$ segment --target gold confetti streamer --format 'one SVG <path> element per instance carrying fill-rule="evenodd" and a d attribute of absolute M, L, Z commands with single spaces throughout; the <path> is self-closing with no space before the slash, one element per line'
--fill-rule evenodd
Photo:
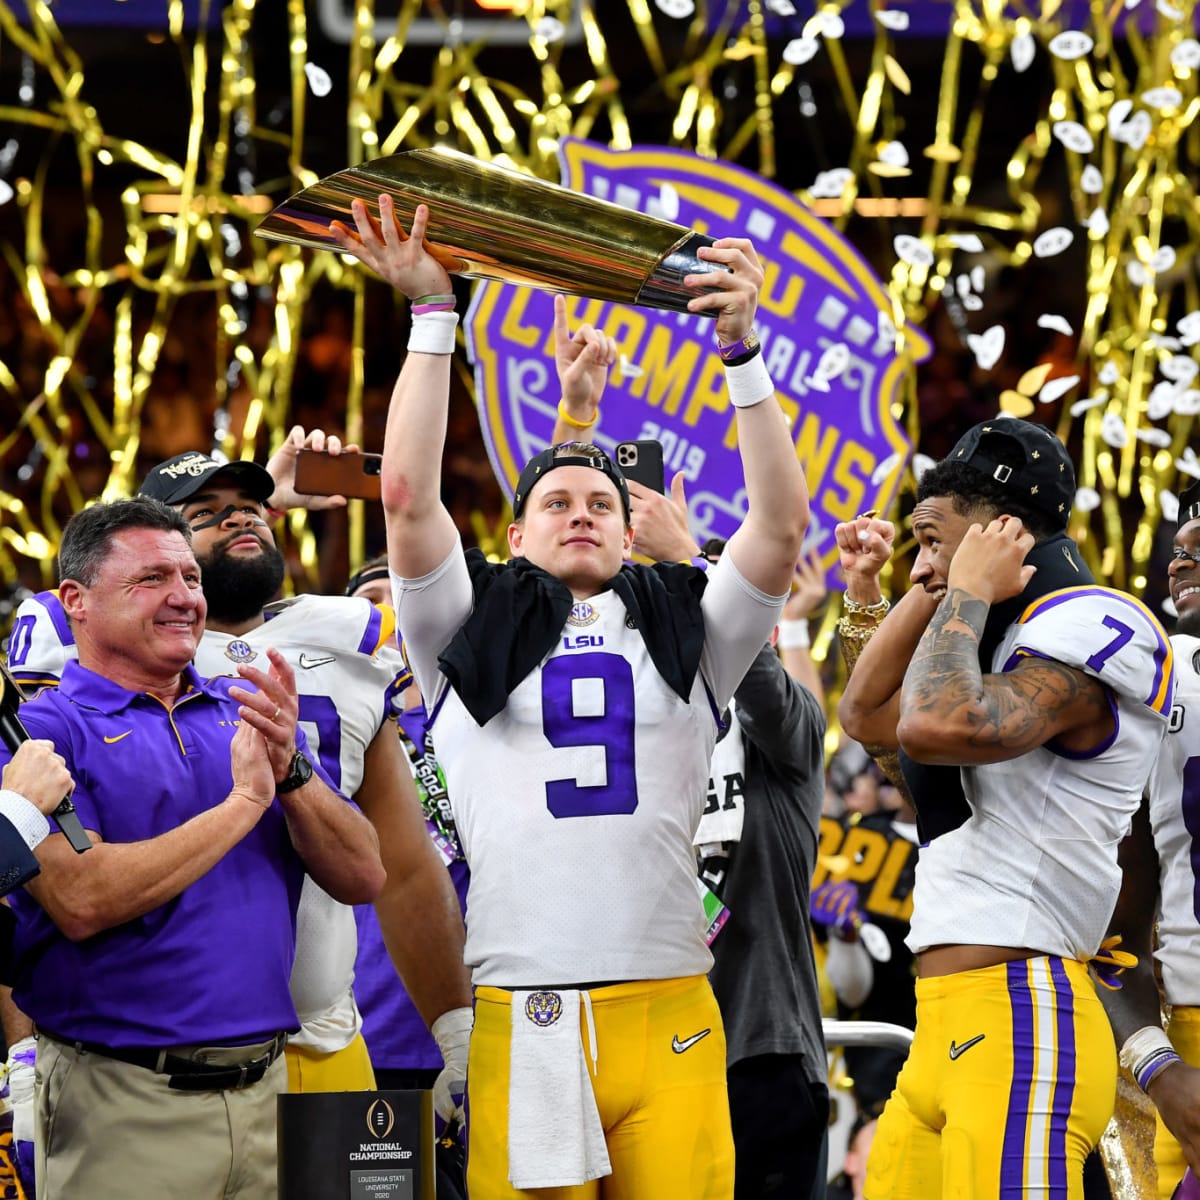
<path fill-rule="evenodd" d="M 1085 28 L 1067 25 L 1078 6 L 953 0 L 942 55 L 933 130 L 914 136 L 910 79 L 933 85 L 892 22 L 875 21 L 869 59 L 849 58 L 841 40 L 843 5 L 828 2 L 786 20 L 751 0 L 738 21 L 736 4 L 531 0 L 508 20 L 525 31 L 500 57 L 446 29 L 440 50 L 419 55 L 408 36 L 432 6 L 404 0 L 387 36 L 378 35 L 373 0 L 358 0 L 344 65 L 348 94 L 320 110 L 345 114 L 345 163 L 441 142 L 555 179 L 557 140 L 566 135 L 601 138 L 620 148 L 644 139 L 637 114 L 652 95 L 664 134 L 702 154 L 740 161 L 772 179 L 796 167 L 779 159 L 780 130 L 794 128 L 798 89 L 815 54 L 835 96 L 820 119 L 845 121 L 850 177 L 827 215 L 851 235 L 873 221 L 870 242 L 890 248 L 898 232 L 915 237 L 932 253 L 932 263 L 882 260 L 900 338 L 948 299 L 969 252 L 995 274 L 1030 268 L 1051 225 L 1069 229 L 1086 259 L 1072 365 L 1080 398 L 1100 397 L 1093 406 L 1046 408 L 1078 454 L 1079 484 L 1099 492 L 1100 504 L 1071 524 L 1092 567 L 1117 586 L 1142 587 L 1160 515 L 1158 495 L 1181 485 L 1175 462 L 1187 447 L 1196 415 L 1195 384 L 1177 385 L 1165 413 L 1158 387 L 1176 357 L 1194 358 L 1196 340 L 1178 321 L 1200 310 L 1200 289 L 1189 265 L 1200 248 L 1195 0 L 1151 16 L 1093 3 Z M 21 238 L 3 246 L 5 261 L 40 334 L 21 362 L 0 362 L 0 390 L 15 416 L 0 441 L 8 485 L 0 553 L 6 578 L 49 581 L 62 520 L 91 496 L 125 494 L 137 483 L 158 401 L 156 378 L 200 306 L 211 306 L 212 397 L 202 399 L 212 445 L 229 456 L 264 456 L 291 425 L 297 358 L 316 289 L 347 293 L 354 338 L 341 430 L 357 439 L 367 427 L 363 337 L 373 287 L 337 256 L 260 243 L 251 233 L 260 213 L 318 175 L 304 155 L 319 79 L 336 64 L 314 62 L 304 0 L 286 2 L 286 45 L 264 45 L 256 0 L 232 0 L 221 9 L 217 38 L 185 28 L 180 0 L 169 3 L 166 37 L 183 65 L 188 139 L 178 158 L 127 129 L 111 131 L 77 54 L 46 4 L 33 3 L 26 25 L 0 0 L 0 38 L 33 66 L 37 103 L 0 105 L 0 115 L 24 145 L 45 144 L 44 157 L 12 184 Z M 69 145 L 78 164 L 75 197 L 85 233 L 75 261 L 50 261 L 45 186 L 51 155 Z M 253 58 L 273 52 L 289 63 L 290 94 L 283 128 L 261 118 Z M 996 108 L 997 82 L 1012 73 L 1045 90 L 1032 128 L 1013 130 Z M 286 524 L 294 587 L 317 579 L 317 547 L 302 513 Z M 1002 199 L 979 186 L 987 136 L 1011 138 Z M 77 448 L 89 444 L 108 456 L 103 480 L 83 491 L 73 467 Z M 1050 216 L 1040 179 L 1060 154 L 1068 185 L 1067 210 Z M 1038 393 L 1022 361 L 995 392 L 1026 411 Z M 1063 121 L 1083 126 L 1095 148 L 1062 153 L 1052 127 Z M 362 508 L 353 505 L 348 556 L 365 552 Z M 915 440 L 921 434 L 911 387 L 900 412 Z M 611 41 L 620 29 L 622 64 L 636 51 L 642 59 L 618 75 Z M 285 177 L 259 178 L 256 159 L 286 163 Z M 119 210 L 99 203 L 123 179 Z M 1169 447 L 1143 440 L 1151 427 L 1169 434 Z M 809 202 L 808 179 L 782 179 Z M 923 196 L 911 196 L 913 176 L 928 180 Z M 576 31 L 573 51 L 558 29 Z M 988 287 L 972 289 L 987 309 Z"/>

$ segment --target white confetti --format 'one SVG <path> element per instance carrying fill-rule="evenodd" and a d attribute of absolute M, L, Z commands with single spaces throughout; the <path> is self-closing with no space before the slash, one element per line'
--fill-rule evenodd
<path fill-rule="evenodd" d="M 871 484 L 876 487 L 882 484 L 891 474 L 900 463 L 902 456 L 897 451 L 877 464 L 871 476 Z"/>
<path fill-rule="evenodd" d="M 838 198 L 843 194 L 846 188 L 853 179 L 853 172 L 847 168 L 836 168 L 820 172 L 808 190 L 814 198 Z"/>
<path fill-rule="evenodd" d="M 928 268 L 933 265 L 934 257 L 932 250 L 919 239 L 910 235 L 902 234 L 895 237 L 893 241 L 893 247 L 899 259 L 912 266 Z"/>
<path fill-rule="evenodd" d="M 680 19 L 692 16 L 695 10 L 694 0 L 655 0 L 656 7 L 667 16 Z"/>
<path fill-rule="evenodd" d="M 1172 619 L 1177 618 L 1178 614 L 1177 609 L 1171 597 L 1168 594 L 1163 600 L 1160 607 L 1163 613 Z M 1177 519 L 1177 516 L 1171 520 Z"/>
<path fill-rule="evenodd" d="M 675 187 L 669 182 L 663 182 L 658 198 L 658 207 L 659 213 L 665 220 L 675 221 L 679 215 L 680 203 L 679 195 Z"/>
<path fill-rule="evenodd" d="M 981 297 L 973 293 L 968 293 L 961 298 L 961 302 L 963 306 L 967 311 L 974 312 L 981 311 L 983 307 L 983 301 Z"/>
<path fill-rule="evenodd" d="M 1200 479 L 1200 462 L 1191 448 L 1187 447 L 1180 458 L 1175 460 L 1175 466 L 1182 473 L 1196 479 Z"/>
<path fill-rule="evenodd" d="M 1066 148 L 1080 154 L 1090 153 L 1094 148 L 1094 140 L 1085 127 L 1076 121 L 1056 121 L 1052 127 L 1053 134 Z"/>
<path fill-rule="evenodd" d="M 14 194 L 14 190 L 6 180 L 0 179 L 0 206 L 7 204 L 12 198 Z"/>
<path fill-rule="evenodd" d="M 1200 42 L 1193 38 L 1187 38 L 1179 42 L 1172 51 L 1170 57 L 1171 64 L 1178 69 L 1193 70 L 1200 67 Z"/>
<path fill-rule="evenodd" d="M 791 40 L 787 43 L 782 53 L 782 60 L 792 66 L 802 65 L 810 61 L 816 54 L 820 47 L 820 43 L 818 39 L 810 37 L 802 37 Z"/>
<path fill-rule="evenodd" d="M 1104 183 L 1102 172 L 1093 164 L 1087 164 L 1082 171 L 1080 185 L 1085 194 L 1092 195 L 1098 195 L 1103 191 Z"/>
<path fill-rule="evenodd" d="M 981 335 L 967 334 L 967 347 L 972 351 L 981 370 L 989 371 L 996 365 L 1004 349 L 1006 335 L 1003 326 L 996 325 L 989 328 Z"/>
<path fill-rule="evenodd" d="M 877 340 L 885 345 L 894 347 L 897 337 L 897 328 L 890 314 L 882 310 L 877 311 Z"/>
<path fill-rule="evenodd" d="M 1175 394 L 1175 411 L 1181 415 L 1190 416 L 1200 415 L 1200 390 L 1194 389 L 1186 389 Z"/>
<path fill-rule="evenodd" d="M 1169 415 L 1174 410 L 1177 388 L 1170 383 L 1163 381 L 1155 385 L 1147 398 L 1147 418 L 1152 421 L 1160 420 Z"/>
<path fill-rule="evenodd" d="M 983 242 L 977 234 L 969 233 L 955 233 L 950 235 L 948 239 L 951 245 L 967 253 L 981 253 L 984 249 Z"/>
<path fill-rule="evenodd" d="M 1036 44 L 1034 37 L 1028 33 L 1022 33 L 1013 38 L 1010 48 L 1010 56 L 1016 73 L 1024 73 L 1032 63 L 1035 56 Z"/>
<path fill-rule="evenodd" d="M 1136 437 L 1145 444 L 1160 448 L 1165 448 L 1170 446 L 1172 442 L 1172 437 L 1167 431 L 1156 428 L 1141 428 L 1136 431 Z"/>
<path fill-rule="evenodd" d="M 305 64 L 304 71 L 310 88 L 314 96 L 323 97 L 329 94 L 332 88 L 332 81 L 328 72 L 316 64 L 309 62 Z"/>
<path fill-rule="evenodd" d="M 795 15 L 796 11 L 794 4 L 789 0 L 766 0 L 766 8 L 776 15 L 786 17 Z"/>
<path fill-rule="evenodd" d="M 844 343 L 835 343 L 827 348 L 822 354 L 813 374 L 825 380 L 832 380 L 838 378 L 850 364 L 850 351 Z"/>
<path fill-rule="evenodd" d="M 1039 402 L 1046 404 L 1052 403 L 1076 386 L 1080 380 L 1080 375 L 1071 375 L 1050 380 L 1043 386 L 1038 395 Z"/>
<path fill-rule="evenodd" d="M 924 473 L 937 464 L 932 457 L 919 453 L 913 456 L 912 466 L 914 477 L 919 482 Z"/>
<path fill-rule="evenodd" d="M 1184 346 L 1190 346 L 1200 342 L 1200 310 L 1193 310 L 1179 320 L 1176 327 L 1180 335 L 1180 340 Z"/>
<path fill-rule="evenodd" d="M 1166 379 L 1185 386 L 1193 381 L 1200 372 L 1200 363 L 1188 355 L 1175 355 L 1165 361 L 1161 367 L 1162 373 Z"/>
<path fill-rule="evenodd" d="M 1033 244 L 1033 252 L 1036 257 L 1043 258 L 1055 256 L 1069 247 L 1075 238 L 1071 230 L 1065 227 L 1059 226 L 1046 230 L 1036 238 Z"/>
<path fill-rule="evenodd" d="M 1183 14 L 1182 10 L 1168 3 L 1167 0 L 1157 0 L 1156 7 L 1158 12 L 1169 20 L 1178 21 L 1182 19 Z"/>
<path fill-rule="evenodd" d="M 1129 280 L 1136 287 L 1144 287 L 1152 278 L 1151 274 L 1138 260 L 1134 259 L 1127 263 L 1126 269 Z"/>
<path fill-rule="evenodd" d="M 881 25 L 890 30 L 900 32 L 908 29 L 910 22 L 909 14 L 905 11 L 896 9 L 883 9 L 875 12 L 875 18 Z"/>
<path fill-rule="evenodd" d="M 892 141 L 885 144 L 878 152 L 878 160 L 891 166 L 906 167 L 909 163 L 909 154 L 901 142 Z"/>
<path fill-rule="evenodd" d="M 1126 144 L 1136 151 L 1140 151 L 1148 140 L 1152 127 L 1151 115 L 1143 110 L 1139 110 L 1113 134 L 1114 139 Z"/>
<path fill-rule="evenodd" d="M 1106 403 L 1108 399 L 1107 394 L 1102 393 L 1094 396 L 1085 398 L 1078 401 L 1071 405 L 1070 410 L 1072 417 L 1076 417 L 1080 416 L 1089 409 L 1097 407 Z"/>
<path fill-rule="evenodd" d="M 643 368 L 631 361 L 625 353 L 621 353 L 618 362 L 618 379 L 634 379 L 642 377 L 645 373 Z"/>
<path fill-rule="evenodd" d="M 837 12 L 822 10 L 819 15 L 820 29 L 823 36 L 831 40 L 839 40 L 844 36 L 845 28 L 843 19 Z"/>
<path fill-rule="evenodd" d="M 1053 55 L 1061 60 L 1072 61 L 1080 58 L 1090 53 L 1094 45 L 1093 38 L 1081 31 L 1066 30 L 1056 35 L 1049 43 L 1048 48 Z"/>
<path fill-rule="evenodd" d="M 1170 270 L 1176 263 L 1177 255 L 1173 246 L 1160 246 L 1154 255 L 1149 265 L 1150 270 L 1157 274 Z"/>
<path fill-rule="evenodd" d="M 1125 123 L 1133 109 L 1132 100 L 1122 99 L 1112 103 L 1107 116 L 1107 122 L 1109 134 L 1115 137 L 1121 126 Z"/>
<path fill-rule="evenodd" d="M 566 31 L 563 22 L 551 16 L 544 16 L 536 22 L 533 28 L 533 36 L 541 39 L 550 45 L 563 40 Z"/>
<path fill-rule="evenodd" d="M 1149 108 L 1160 109 L 1179 107 L 1182 103 L 1183 98 L 1181 92 L 1176 88 L 1169 86 L 1161 86 L 1149 89 L 1141 94 L 1141 99 Z"/>
<path fill-rule="evenodd" d="M 1095 237 L 1102 238 L 1106 236 L 1110 228 L 1109 218 L 1103 208 L 1097 207 L 1089 216 L 1085 222 L 1086 226 Z"/>
<path fill-rule="evenodd" d="M 1101 497 L 1095 489 L 1087 487 L 1079 487 L 1075 494 L 1073 505 L 1074 509 L 1082 513 L 1088 513 L 1098 508 L 1101 502 Z"/>
<path fill-rule="evenodd" d="M 1114 412 L 1108 412 L 1103 416 L 1101 426 L 1101 438 L 1106 444 L 1115 449 L 1120 449 L 1128 444 L 1128 433 L 1124 422 L 1120 415 Z"/>
<path fill-rule="evenodd" d="M 1037 327 L 1049 329 L 1059 332 L 1068 337 L 1073 335 L 1073 328 L 1065 318 L 1058 314 L 1043 314 L 1037 318 Z"/>
<path fill-rule="evenodd" d="M 1106 387 L 1110 387 L 1117 382 L 1120 377 L 1118 367 L 1111 361 L 1104 364 L 1099 373 L 1098 379 L 1101 384 Z"/>
<path fill-rule="evenodd" d="M 1178 518 L 1178 497 L 1165 488 L 1159 492 L 1158 498 L 1163 519 L 1170 523 L 1176 522 Z"/>
<path fill-rule="evenodd" d="M 959 297 L 962 298 L 969 294 L 971 290 L 971 282 L 970 277 L 966 274 L 960 274 L 955 279 L 955 289 Z"/>
<path fill-rule="evenodd" d="M 985 268 L 981 265 L 976 265 L 970 272 L 973 289 L 977 292 L 983 292 L 986 280 Z"/>

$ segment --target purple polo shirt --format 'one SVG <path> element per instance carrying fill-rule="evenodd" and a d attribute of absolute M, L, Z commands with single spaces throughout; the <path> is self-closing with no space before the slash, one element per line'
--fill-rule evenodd
<path fill-rule="evenodd" d="M 295 945 L 295 917 L 305 868 L 290 842 L 282 809 L 277 798 L 252 831 L 212 868 L 172 900 L 138 918 L 79 942 L 70 942 L 22 888 L 10 895 L 17 922 L 14 1000 L 39 1026 L 65 1037 L 117 1047 L 230 1044 L 258 1041 L 299 1025 L 288 987 Z M 59 688 L 22 705 L 22 719 L 32 736 L 51 739 L 77 783 L 73 800 L 84 827 L 98 832 L 108 842 L 133 843 L 162 835 L 225 800 L 233 785 L 228 752 L 238 719 L 238 704 L 227 695 L 233 678 L 202 680 L 190 665 L 184 674 L 186 693 L 169 709 L 153 696 L 129 691 L 71 661 L 66 665 Z M 0 746 L 0 765 L 11 756 Z"/>

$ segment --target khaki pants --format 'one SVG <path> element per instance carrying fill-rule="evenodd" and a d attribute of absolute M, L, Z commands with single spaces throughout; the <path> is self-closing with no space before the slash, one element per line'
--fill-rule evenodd
<path fill-rule="evenodd" d="M 36 1110 L 36 1180 L 38 1200 L 228 1200 L 272 1200 L 277 1193 L 276 1095 L 287 1087 L 286 1067 L 281 1055 L 258 1083 L 241 1090 L 202 1092 L 171 1090 L 166 1075 L 75 1049 L 44 1036 L 38 1039 Z"/>

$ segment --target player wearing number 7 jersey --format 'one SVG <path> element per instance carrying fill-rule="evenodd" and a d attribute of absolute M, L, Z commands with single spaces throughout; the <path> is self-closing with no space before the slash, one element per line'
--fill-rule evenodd
<path fill-rule="evenodd" d="M 467 905 L 467 957 L 477 989 L 468 1081 L 468 1190 L 473 1200 L 542 1194 L 549 1187 L 557 1200 L 609 1195 L 724 1200 L 732 1195 L 733 1161 L 720 1015 L 704 974 L 710 969 L 691 841 L 701 814 L 719 714 L 779 618 L 807 521 L 807 494 L 788 428 L 750 332 L 764 273 L 749 241 L 725 238 L 699 253 L 718 269 L 686 281 L 715 289 L 688 302 L 693 312 L 713 312 L 718 342 L 743 344 L 744 363 L 727 368 L 750 512 L 709 577 L 691 566 L 622 567 L 632 545 L 627 486 L 617 467 L 595 445 L 568 442 L 533 457 L 517 481 L 508 565 L 465 554 L 439 490 L 456 319 L 448 275 L 422 245 L 428 213 L 420 206 L 406 239 L 386 195 L 380 197 L 381 229 L 356 200 L 354 233 L 342 227 L 341 243 L 414 301 L 413 333 L 389 411 L 382 480 L 394 590 L 410 662 L 431 714 L 432 728 L 472 875 Z M 580 353 L 603 374 L 609 343 L 576 330 Z"/>
<path fill-rule="evenodd" d="M 912 525 L 919 548 L 910 591 L 884 620 L 859 657 L 839 710 L 849 734 L 879 750 L 898 749 L 915 803 L 921 839 L 908 944 L 918 958 L 916 1039 L 872 1142 L 865 1193 L 868 1200 L 921 1200 L 961 1194 L 977 1200 L 1080 1200 L 1084 1160 L 1112 1114 L 1117 1079 L 1113 1037 L 1086 964 L 1099 950 L 1120 887 L 1116 848 L 1130 823 L 1165 731 L 1174 687 L 1172 650 L 1158 622 L 1143 604 L 1118 591 L 1094 586 L 1066 530 L 1075 479 L 1065 448 L 1049 430 L 1022 421 L 1001 418 L 976 426 L 920 481 Z M 838 527 L 842 551 L 854 551 L 849 528 Z"/>
<path fill-rule="evenodd" d="M 1155 1145 L 1159 1197 L 1170 1198 L 1187 1165 L 1200 1172 L 1200 857 L 1197 850 L 1200 833 L 1200 504 L 1200 483 L 1192 483 L 1179 498 L 1178 521 L 1168 573 L 1171 597 L 1177 612 L 1177 632 L 1171 639 L 1177 666 L 1177 685 L 1165 745 L 1154 766 L 1145 800 L 1121 849 L 1123 884 L 1112 926 L 1139 957 L 1138 968 L 1127 973 L 1123 988 L 1104 997 L 1125 1064 L 1156 1106 L 1158 1128 Z M 1164 1000 L 1170 1012 L 1164 1033 L 1161 1015 Z M 1156 980 L 1155 959 L 1161 970 L 1162 993 Z"/>

